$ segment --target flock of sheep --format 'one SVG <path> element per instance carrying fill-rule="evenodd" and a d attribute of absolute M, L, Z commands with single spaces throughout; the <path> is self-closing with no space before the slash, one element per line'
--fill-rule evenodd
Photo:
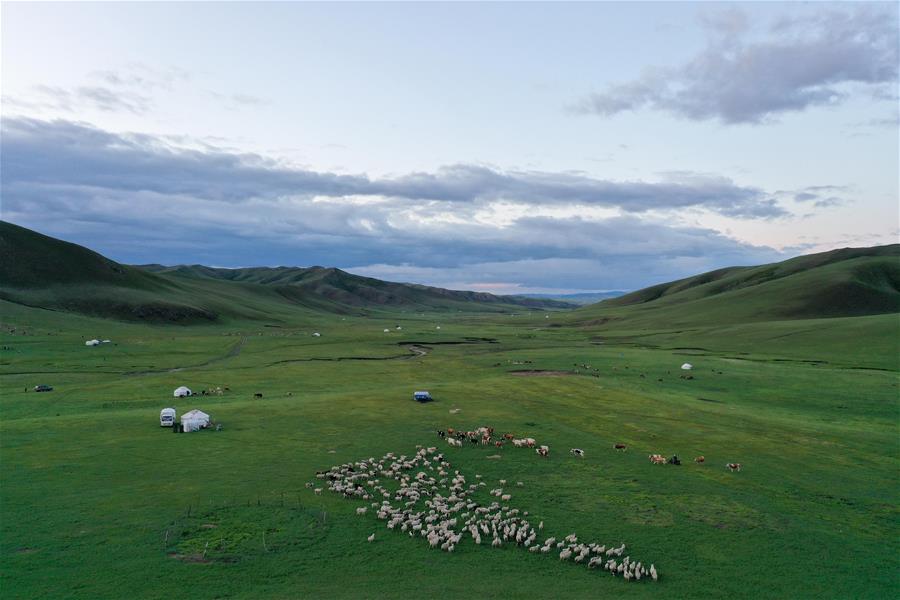
<path fill-rule="evenodd" d="M 535 528 L 526 518 L 528 514 L 508 505 L 513 495 L 505 490 L 506 480 L 499 480 L 499 485 L 487 491 L 495 500 L 485 505 L 473 499 L 489 485 L 476 473 L 474 480 L 468 480 L 434 447 L 417 446 L 416 453 L 411 457 L 389 453 L 378 459 L 372 457 L 358 462 L 341 464 L 316 474 L 317 479 L 326 480 L 328 490 L 347 498 L 367 501 L 370 505 L 356 508 L 357 515 L 365 515 L 371 509 L 379 519 L 385 521 L 388 529 L 404 532 L 412 538 L 422 537 L 433 547 L 450 553 L 468 536 L 477 544 L 490 544 L 494 549 L 513 544 L 536 553 L 558 553 L 559 559 L 606 570 L 627 580 L 658 579 L 658 573 L 654 565 L 646 565 L 623 555 L 626 544 L 616 546 L 580 541 L 574 533 L 559 540 L 549 536 L 539 541 L 544 525 L 542 520 Z M 390 480 L 399 484 L 389 489 L 383 484 Z M 367 538 L 370 543 L 376 539 L 374 533 Z M 323 488 L 315 488 L 315 494 L 321 494 Z"/>

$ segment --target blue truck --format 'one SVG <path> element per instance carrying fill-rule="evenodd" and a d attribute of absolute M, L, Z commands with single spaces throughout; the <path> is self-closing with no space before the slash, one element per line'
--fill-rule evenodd
<path fill-rule="evenodd" d="M 426 402 L 433 401 L 432 397 L 428 391 L 415 391 L 413 395 L 414 400 L 421 402 Z"/>

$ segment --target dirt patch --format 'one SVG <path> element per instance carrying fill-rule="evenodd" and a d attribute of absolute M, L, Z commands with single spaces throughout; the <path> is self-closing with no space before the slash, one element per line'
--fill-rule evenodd
<path fill-rule="evenodd" d="M 209 564 L 214 561 L 212 561 L 206 558 L 201 554 L 184 554 L 170 553 L 168 557 L 187 563 Z"/>
<path fill-rule="evenodd" d="M 29 547 L 21 547 L 17 549 L 16 548 L 16 553 L 21 554 L 32 554 L 38 551 L 38 549 Z"/>
<path fill-rule="evenodd" d="M 218 525 L 211 523 L 201 524 L 201 528 L 208 529 L 213 529 L 218 527 Z"/>
<path fill-rule="evenodd" d="M 549 370 L 541 370 L 529 369 L 527 370 L 518 370 L 508 371 L 508 373 L 517 376 L 533 377 L 550 376 L 572 376 L 577 374 L 569 371 Z"/>

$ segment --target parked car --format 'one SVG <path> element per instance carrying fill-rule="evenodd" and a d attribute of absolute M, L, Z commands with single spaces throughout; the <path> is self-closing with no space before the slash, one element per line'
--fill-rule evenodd
<path fill-rule="evenodd" d="M 33 388 L 35 392 L 48 392 L 53 390 L 53 387 L 49 385 L 45 384 L 40 384 L 38 385 L 37 385 Z"/>
<path fill-rule="evenodd" d="M 428 402 L 434 400 L 428 391 L 416 391 L 413 396 L 415 401 L 422 402 Z"/>
<path fill-rule="evenodd" d="M 165 427 L 171 427 L 175 424 L 176 412 L 175 408 L 165 408 L 161 410 L 160 417 L 160 426 Z"/>

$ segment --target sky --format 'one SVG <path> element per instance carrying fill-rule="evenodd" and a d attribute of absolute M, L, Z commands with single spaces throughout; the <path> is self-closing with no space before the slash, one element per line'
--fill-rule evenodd
<path fill-rule="evenodd" d="M 503 293 L 559 293 L 633 289 L 725 266 L 758 264 L 840 247 L 899 242 L 898 7 L 896 3 L 165 3 L 1 3 L 0 8 L 0 215 L 2 219 L 84 245 L 120 262 L 222 266 L 331 266 L 382 279 Z"/>

